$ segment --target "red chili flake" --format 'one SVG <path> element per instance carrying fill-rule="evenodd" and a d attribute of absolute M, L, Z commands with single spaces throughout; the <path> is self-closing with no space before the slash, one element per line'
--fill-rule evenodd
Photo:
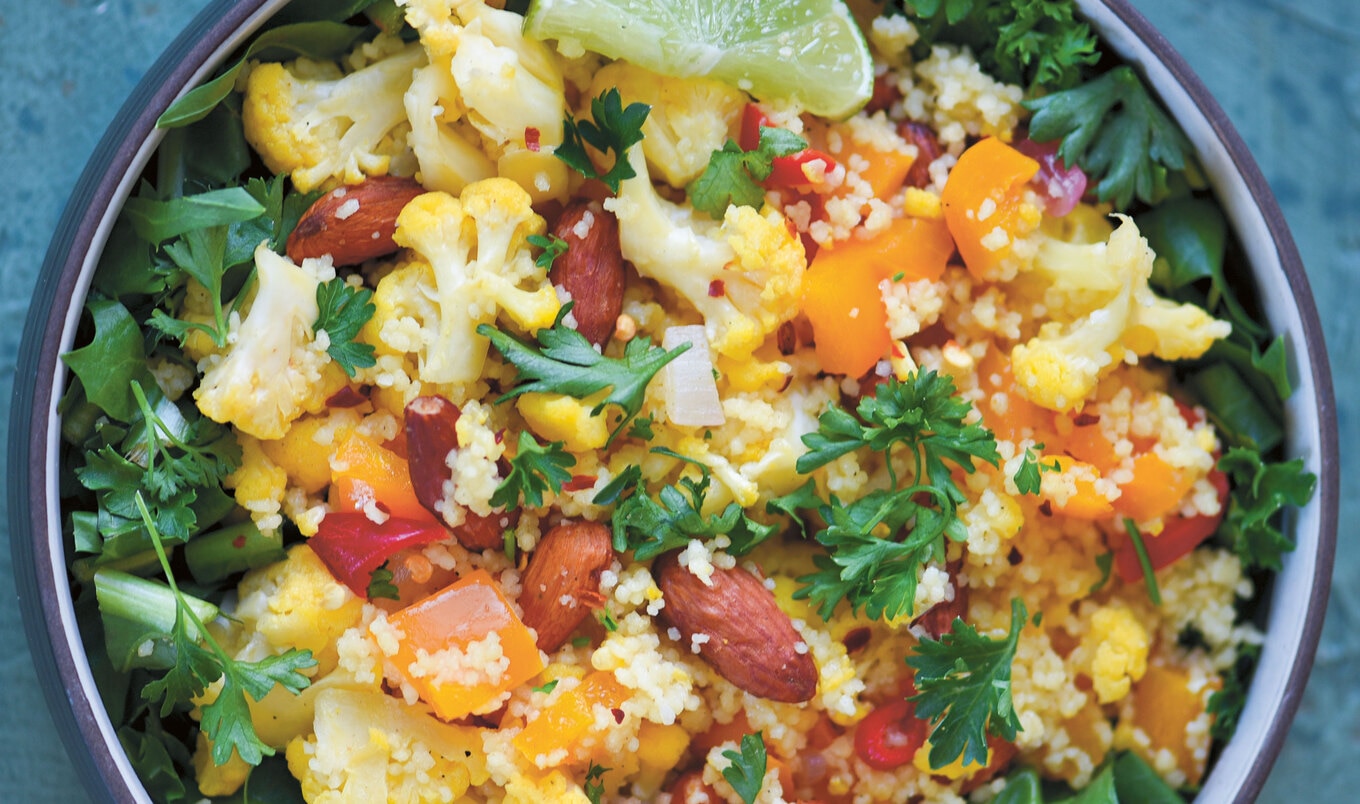
<path fill-rule="evenodd" d="M 725 284 L 723 280 L 719 279 L 715 279 L 710 282 L 708 290 L 708 296 L 716 298 L 721 297 L 725 295 Z"/>
<path fill-rule="evenodd" d="M 617 724 L 622 724 L 625 718 L 625 714 L 623 710 L 618 708 L 613 708 L 615 709 L 611 709 L 611 713 L 616 721 Z"/>
<path fill-rule="evenodd" d="M 525 143 L 527 149 L 532 152 L 538 152 L 540 149 L 540 131 L 534 127 L 526 127 L 524 135 Z"/>
<path fill-rule="evenodd" d="M 1074 426 L 1082 427 L 1094 425 L 1100 423 L 1100 415 L 1088 413 L 1077 413 L 1073 420 Z"/>
<path fill-rule="evenodd" d="M 243 549 L 246 544 L 246 539 L 245 535 L 239 535 L 232 540 L 233 549 Z"/>
<path fill-rule="evenodd" d="M 1052 516 L 1053 513 L 1051 501 L 1045 500 L 1039 505 L 1038 510 L 1045 516 Z"/>
<path fill-rule="evenodd" d="M 597 477 L 592 475 L 573 475 L 569 481 L 563 484 L 562 489 L 569 492 L 579 491 L 593 487 L 597 480 Z"/>
<path fill-rule="evenodd" d="M 358 406 L 368 401 L 368 397 L 366 393 L 368 386 L 364 386 L 365 391 L 358 390 L 351 386 L 345 386 L 326 399 L 326 406 L 332 408 L 350 408 Z"/>
<path fill-rule="evenodd" d="M 499 444 L 503 443 L 504 437 L 504 430 L 497 430 L 494 436 L 495 443 Z"/>
<path fill-rule="evenodd" d="M 871 630 L 867 627 L 859 627 L 851 630 L 844 636 L 843 641 L 847 654 L 853 654 L 863 649 L 868 643 L 871 637 Z"/>

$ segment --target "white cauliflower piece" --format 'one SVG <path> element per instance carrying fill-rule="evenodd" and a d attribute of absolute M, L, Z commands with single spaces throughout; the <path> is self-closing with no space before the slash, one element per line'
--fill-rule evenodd
<path fill-rule="evenodd" d="M 1178 304 L 1157 297 L 1148 285 L 1155 256 L 1130 217 L 1120 216 L 1121 222 L 1106 242 L 1083 246 L 1070 244 L 1041 248 L 1035 270 L 1049 278 L 1055 288 L 1070 298 L 1098 299 L 1097 305 L 1066 324 L 1054 320 L 1042 325 L 1037 336 L 1015 347 L 1011 355 L 1014 374 L 1023 394 L 1034 403 L 1059 412 L 1079 408 L 1118 361 L 1150 355 L 1166 360 L 1199 357 L 1218 339 L 1228 336 L 1232 328 L 1194 305 Z"/>
<path fill-rule="evenodd" d="M 565 199 L 569 188 L 567 167 L 551 153 L 562 141 L 566 106 L 563 75 L 551 50 L 543 43 L 522 36 L 522 16 L 486 5 L 480 0 L 406 0 L 406 20 L 419 32 L 431 64 L 418 75 L 406 100 L 413 128 L 411 140 L 427 187 L 457 194 L 465 183 L 489 176 L 491 160 L 495 161 L 495 173 L 518 182 L 538 202 L 550 198 Z M 479 147 L 473 147 L 467 135 L 480 136 Z M 457 132 L 455 120 L 474 130 Z"/>
<path fill-rule="evenodd" d="M 227 353 L 207 356 L 198 366 L 204 377 L 193 395 L 202 414 L 220 423 L 230 423 L 246 434 L 265 440 L 282 438 L 291 423 L 305 413 L 322 409 L 328 396 L 338 388 L 334 376 L 327 376 L 331 360 L 323 344 L 317 343 L 311 328 L 319 315 L 315 294 L 318 284 L 335 276 L 328 257 L 304 260 L 300 266 L 270 250 L 265 242 L 255 249 L 256 291 L 242 322 L 233 314 L 229 328 Z"/>
<path fill-rule="evenodd" d="M 431 267 L 433 289 L 416 274 L 415 290 L 437 304 L 438 314 L 430 318 L 429 309 L 419 321 L 412 320 L 398 326 L 383 323 L 379 336 L 388 347 L 407 352 L 417 351 L 420 381 L 441 384 L 474 382 L 480 377 L 490 342 L 476 332 L 477 325 L 494 323 L 498 310 L 504 310 L 515 324 L 528 332 L 552 325 L 561 306 L 555 291 L 535 262 L 526 238 L 545 231 L 545 221 L 532 210 L 530 196 L 512 180 L 494 177 L 468 185 L 458 199 L 443 192 L 426 193 L 410 202 L 399 215 L 395 242 L 416 252 Z M 412 284 L 404 271 L 392 274 L 379 285 L 378 297 L 389 280 Z"/>
<path fill-rule="evenodd" d="M 404 99 L 414 71 L 426 63 L 425 50 L 415 43 L 339 78 L 298 76 L 296 64 L 265 63 L 253 65 L 247 78 L 242 110 L 245 137 L 273 173 L 289 173 L 296 189 L 307 193 L 329 182 L 355 184 L 372 175 L 386 175 L 395 152 L 405 150 L 393 133 L 408 121 Z"/>
<path fill-rule="evenodd" d="M 599 70 L 592 81 L 590 95 L 596 97 L 609 88 L 617 88 L 625 105 L 640 101 L 651 107 L 642 129 L 644 137 L 641 144 L 650 168 L 661 175 L 673 187 L 682 188 L 702 174 L 713 151 L 722 149 L 728 138 L 728 134 L 746 102 L 745 94 L 726 83 L 702 77 L 677 78 L 659 75 L 623 61 L 616 61 Z"/>
<path fill-rule="evenodd" d="M 717 353 L 735 360 L 746 360 L 782 322 L 792 319 L 798 311 L 806 260 L 802 245 L 778 212 L 730 205 L 721 224 L 695 214 L 691 207 L 678 205 L 661 198 L 653 187 L 642 150 L 634 146 L 627 154 L 636 176 L 622 182 L 618 197 L 604 201 L 606 208 L 615 213 L 619 223 L 621 251 L 642 276 L 655 280 L 682 296 L 703 318 L 708 340 Z"/>

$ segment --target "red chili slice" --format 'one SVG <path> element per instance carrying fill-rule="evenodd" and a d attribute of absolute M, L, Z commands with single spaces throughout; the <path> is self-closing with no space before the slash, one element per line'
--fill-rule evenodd
<path fill-rule="evenodd" d="M 392 517 L 379 525 L 360 512 L 333 512 L 326 515 L 315 534 L 307 542 L 336 579 L 348 586 L 356 595 L 366 598 L 373 571 L 397 552 L 407 547 L 418 547 L 448 538 L 448 531 L 432 523 Z"/>
<path fill-rule="evenodd" d="M 891 770 L 910 763 L 916 753 L 926 741 L 928 733 L 928 724 L 914 716 L 914 704 L 904 699 L 898 699 L 880 706 L 871 711 L 856 727 L 854 743 L 857 756 L 871 767 L 881 770 Z"/>

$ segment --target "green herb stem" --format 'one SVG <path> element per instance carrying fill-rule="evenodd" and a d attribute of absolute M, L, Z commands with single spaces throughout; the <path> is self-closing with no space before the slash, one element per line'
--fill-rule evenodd
<path fill-rule="evenodd" d="M 1155 605 L 1160 606 L 1162 602 L 1158 586 L 1145 542 L 1135 523 L 1131 518 L 1125 517 L 1123 521 L 1126 530 L 1131 540 L 1143 574 L 1149 597 Z"/>

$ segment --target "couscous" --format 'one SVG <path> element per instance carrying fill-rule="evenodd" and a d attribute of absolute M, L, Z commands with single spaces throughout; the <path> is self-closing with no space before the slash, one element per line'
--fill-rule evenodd
<path fill-rule="evenodd" d="M 1296 464 L 1275 464 L 1278 352 L 1223 279 L 1225 229 L 1184 139 L 1130 70 L 1099 61 L 1099 44 L 1066 3 L 889 4 L 817 2 L 872 54 L 872 88 L 844 118 L 757 87 L 610 58 L 569 37 L 533 38 L 518 11 L 480 0 L 400 0 L 355 6 L 368 18 L 300 23 L 264 34 L 292 49 L 252 48 L 215 97 L 183 103 L 155 171 L 121 218 L 88 304 L 97 336 L 65 358 L 76 377 L 64 405 L 74 577 L 96 591 L 87 640 L 108 646 L 108 707 L 153 799 L 168 801 L 232 796 L 249 783 L 297 786 L 306 802 L 777 801 L 874 802 L 1043 801 L 1038 780 L 1071 788 L 1193 792 L 1234 718 L 1260 635 L 1242 610 L 1289 544 L 1272 523 L 1280 504 L 1306 502 L 1313 482 Z"/>

